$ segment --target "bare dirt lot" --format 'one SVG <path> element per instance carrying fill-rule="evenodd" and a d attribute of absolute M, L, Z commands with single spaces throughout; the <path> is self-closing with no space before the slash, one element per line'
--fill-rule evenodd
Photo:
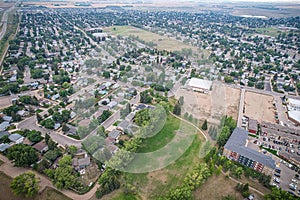
<path fill-rule="evenodd" d="M 182 111 L 182 116 L 186 112 L 193 115 L 196 118 L 201 120 L 208 119 L 209 123 L 219 124 L 219 121 L 223 115 L 231 116 L 237 120 L 240 95 L 240 90 L 228 87 L 214 83 L 212 89 L 209 94 L 205 94 L 197 92 L 191 91 L 186 90 L 188 89 L 180 89 L 176 92 L 175 96 L 177 99 L 181 96 L 185 97 L 184 98 L 184 103 Z"/>
<path fill-rule="evenodd" d="M 246 92 L 245 95 L 244 105 L 245 107 L 245 115 L 250 118 L 255 119 L 259 122 L 265 121 L 267 122 L 276 123 L 275 118 L 275 110 L 273 104 L 274 99 L 272 96 L 260 94 L 252 92 Z"/>

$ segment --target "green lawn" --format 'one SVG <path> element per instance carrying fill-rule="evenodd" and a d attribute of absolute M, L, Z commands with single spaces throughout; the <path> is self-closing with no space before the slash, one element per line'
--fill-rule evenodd
<path fill-rule="evenodd" d="M 175 134 L 174 132 L 177 130 L 178 130 L 179 126 L 180 123 L 178 119 L 174 117 L 168 117 L 166 121 L 166 123 L 163 128 L 159 133 L 152 137 L 146 139 L 146 140 L 140 147 L 138 152 L 141 153 L 152 152 L 162 148 L 163 147 L 173 139 Z"/>
<path fill-rule="evenodd" d="M 278 36 L 281 32 L 281 31 L 276 28 L 269 27 L 267 28 L 256 28 L 254 29 L 257 33 L 265 35 L 268 35 L 274 37 Z"/>
<path fill-rule="evenodd" d="M 199 50 L 198 48 L 191 45 L 185 44 L 181 41 L 170 38 L 164 35 L 161 35 L 145 30 L 131 26 L 112 26 L 104 29 L 104 31 L 106 31 L 111 33 L 115 35 L 127 36 L 132 35 L 139 37 L 141 39 L 146 42 L 152 42 L 156 44 L 156 48 L 160 50 L 176 51 L 180 51 L 185 48 L 185 49 L 189 49 L 189 48 L 193 50 L 193 53 L 197 53 L 199 55 L 203 54 L 205 59 L 206 58 L 208 57 L 209 53 L 207 50 Z"/>
<path fill-rule="evenodd" d="M 165 125 L 159 133 L 151 138 L 146 139 L 139 152 L 148 152 L 157 151 L 164 148 L 171 143 L 176 144 L 168 147 L 166 152 L 160 153 L 157 154 L 159 160 L 148 160 L 146 155 L 144 160 L 140 157 L 137 161 L 133 161 L 133 166 L 148 165 L 155 167 L 160 165 L 155 163 L 162 163 L 166 161 L 170 161 L 168 157 L 164 154 L 177 154 L 180 156 L 176 160 L 171 162 L 168 166 L 154 171 L 142 173 L 124 173 L 123 180 L 124 178 L 124 183 L 128 183 L 133 185 L 137 188 L 139 196 L 141 196 L 145 199 L 155 199 L 160 196 L 165 195 L 170 189 L 181 185 L 186 175 L 196 164 L 200 162 L 199 153 L 202 141 L 204 141 L 200 133 L 196 132 L 195 128 L 186 123 L 180 123 L 180 120 L 174 117 L 169 116 Z M 183 144 L 189 144 L 188 148 L 184 152 L 180 151 L 182 143 L 173 143 L 177 139 L 184 141 Z M 189 137 L 192 137 L 191 143 L 185 143 L 184 139 Z M 183 136 L 178 138 L 177 133 L 178 128 Z M 196 134 L 191 135 L 187 134 L 193 132 Z M 172 159 L 176 157 L 171 157 Z"/>

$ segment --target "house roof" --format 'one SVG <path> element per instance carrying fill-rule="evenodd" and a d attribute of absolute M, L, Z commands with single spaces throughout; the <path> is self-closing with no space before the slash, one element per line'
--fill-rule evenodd
<path fill-rule="evenodd" d="M 34 145 L 33 144 L 33 148 L 37 149 L 36 150 L 41 152 L 41 151 L 45 149 L 45 147 L 49 146 L 43 141 L 41 141 L 39 142 Z"/>
<path fill-rule="evenodd" d="M 9 148 L 11 146 L 9 144 L 5 143 L 1 143 L 0 146 L 0 151 L 2 152 Z"/>
<path fill-rule="evenodd" d="M 119 131 L 115 129 L 111 131 L 108 135 L 110 137 L 115 139 L 120 135 L 120 131 Z"/>
<path fill-rule="evenodd" d="M 9 122 L 5 121 L 1 123 L 0 126 L 0 131 L 4 131 L 9 125 Z"/>
<path fill-rule="evenodd" d="M 1 118 L 5 121 L 6 121 L 10 122 L 12 119 L 12 117 L 10 116 L 4 116 Z"/>
<path fill-rule="evenodd" d="M 3 136 L 8 135 L 9 135 L 9 132 L 7 131 L 1 131 L 0 134 L 0 140 Z"/>
<path fill-rule="evenodd" d="M 25 138 L 19 134 L 15 133 L 16 134 L 11 134 L 9 137 L 10 140 L 14 142 L 15 142 L 20 139 L 23 138 Z"/>
<path fill-rule="evenodd" d="M 273 169 L 275 169 L 275 161 L 269 156 L 264 155 L 259 152 L 249 148 L 245 146 L 247 138 L 248 138 L 248 132 L 245 130 L 239 127 L 237 127 L 233 132 L 224 147 L 224 148 L 238 153 L 243 156 L 248 158 L 252 160 L 263 164 Z"/>
<path fill-rule="evenodd" d="M 91 165 L 90 164 L 90 158 L 88 155 L 87 157 L 80 159 L 78 159 L 78 166 L 82 166 L 80 167 L 85 166 Z"/>

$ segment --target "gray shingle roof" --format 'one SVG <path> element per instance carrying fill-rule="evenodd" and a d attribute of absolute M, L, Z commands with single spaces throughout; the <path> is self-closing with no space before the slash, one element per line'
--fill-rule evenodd
<path fill-rule="evenodd" d="M 108 135 L 108 136 L 113 138 L 116 139 L 118 139 L 116 138 L 120 135 L 120 131 L 119 131 L 115 129 L 111 131 Z"/>
<path fill-rule="evenodd" d="M 10 146 L 10 145 L 6 143 L 2 143 L 1 145 L 0 143 L 0 152 L 2 152 L 9 148 Z"/>
<path fill-rule="evenodd" d="M 241 128 L 237 127 L 235 129 L 227 142 L 224 147 L 225 148 L 232 151 L 239 153 L 239 154 L 252 160 L 263 164 L 273 169 L 276 167 L 275 162 L 270 156 L 267 156 L 259 152 L 249 148 L 245 146 L 247 137 L 248 137 L 248 132 L 245 130 Z"/>
<path fill-rule="evenodd" d="M 8 137 L 9 133 L 8 131 L 1 131 L 0 134 L 0 140 L 3 136 L 7 135 Z"/>
<path fill-rule="evenodd" d="M 15 142 L 21 138 L 22 138 L 24 137 L 19 134 L 15 133 L 16 134 L 11 134 L 9 137 L 10 140 L 14 142 Z"/>

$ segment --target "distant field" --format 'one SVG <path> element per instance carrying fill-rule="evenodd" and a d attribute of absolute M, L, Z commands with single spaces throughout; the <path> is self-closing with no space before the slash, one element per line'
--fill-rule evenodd
<path fill-rule="evenodd" d="M 276 28 L 271 27 L 267 28 L 256 28 L 254 29 L 257 33 L 270 36 L 275 37 L 279 35 L 282 31 L 281 31 Z"/>
<path fill-rule="evenodd" d="M 13 194 L 10 188 L 10 183 L 12 182 L 12 178 L 8 176 L 2 172 L 0 172 L 0 199 L 7 200 L 71 200 L 71 199 L 67 197 L 60 192 L 54 189 L 47 187 L 39 194 L 33 198 L 27 198 L 16 196 Z"/>
<path fill-rule="evenodd" d="M 105 31 L 110 32 L 115 35 L 127 36 L 132 35 L 136 36 L 145 41 L 146 42 L 152 42 L 156 44 L 156 48 L 161 50 L 176 51 L 180 51 L 185 48 L 187 49 L 189 48 L 193 50 L 193 53 L 204 54 L 204 58 L 207 58 L 209 54 L 208 55 L 208 51 L 199 50 L 198 48 L 190 45 L 185 44 L 182 42 L 166 36 L 162 36 L 158 34 L 138 28 L 131 26 L 111 26 L 113 27 L 108 27 L 104 29 Z"/>

